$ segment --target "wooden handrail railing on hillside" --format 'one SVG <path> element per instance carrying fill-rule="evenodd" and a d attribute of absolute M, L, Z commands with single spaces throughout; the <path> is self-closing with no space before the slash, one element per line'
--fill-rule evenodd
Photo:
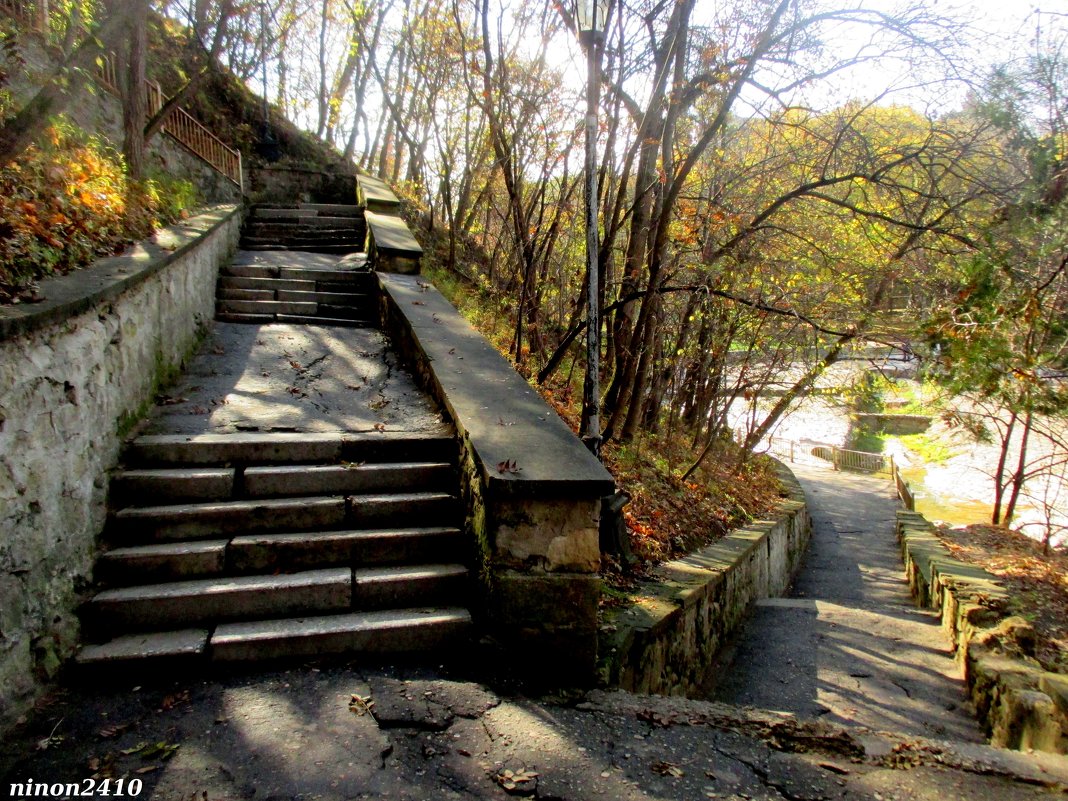
<path fill-rule="evenodd" d="M 231 148 L 182 108 L 176 106 L 169 113 L 162 127 L 163 131 L 237 185 L 243 188 L 242 156 L 239 151 Z M 25 28 L 42 34 L 49 44 L 58 44 L 60 39 L 66 37 L 66 31 L 60 32 L 53 29 L 47 0 L 0 0 L 0 11 L 13 19 Z M 113 53 L 108 52 L 100 59 L 95 77 L 104 88 L 116 95 L 120 95 L 117 61 Z M 162 109 L 166 101 L 158 82 L 145 80 L 147 115 L 151 117 Z"/>

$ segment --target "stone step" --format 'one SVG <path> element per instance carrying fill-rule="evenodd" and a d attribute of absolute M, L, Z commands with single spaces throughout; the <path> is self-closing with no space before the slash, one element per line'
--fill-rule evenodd
<path fill-rule="evenodd" d="M 224 268 L 220 275 L 218 289 L 234 289 L 265 290 L 274 293 L 285 291 L 292 291 L 315 292 L 317 288 L 316 282 L 312 280 L 290 280 L 278 278 L 239 277 L 228 273 L 229 268 Z"/>
<path fill-rule="evenodd" d="M 195 578 L 224 575 L 227 571 L 227 553 L 228 539 L 217 539 L 115 548 L 104 553 L 96 560 L 95 575 L 97 580 L 111 586 L 124 586 L 149 582 L 167 582 Z"/>
<path fill-rule="evenodd" d="M 322 213 L 312 209 L 278 209 L 272 210 L 262 209 L 246 220 L 244 226 L 244 230 L 254 230 L 293 227 L 300 227 L 310 229 L 327 228 L 346 229 L 350 230 L 363 224 L 363 219 L 352 216 L 336 216 Z"/>
<path fill-rule="evenodd" d="M 122 470 L 111 478 L 109 503 L 114 507 L 128 504 L 136 500 L 152 499 L 154 503 L 228 499 L 233 496 L 235 472 L 233 468 L 198 468 L 172 469 L 160 469 Z"/>
<path fill-rule="evenodd" d="M 219 625 L 211 636 L 209 648 L 212 659 L 222 662 L 246 661 L 343 653 L 366 654 L 430 653 L 448 648 L 459 648 L 466 644 L 473 628 L 470 613 L 463 608 L 414 608 L 403 610 L 393 610 Z"/>
<path fill-rule="evenodd" d="M 217 312 L 223 314 L 279 315 L 278 314 L 314 316 L 318 313 L 318 305 L 313 302 L 295 302 L 268 300 L 222 300 L 217 303 Z"/>
<path fill-rule="evenodd" d="M 253 206 L 250 210 L 249 219 L 273 219 L 298 218 L 301 216 L 315 216 L 319 213 L 313 209 L 302 209 L 294 206 L 286 207 L 271 207 Z"/>
<path fill-rule="evenodd" d="M 249 278 L 278 278 L 280 273 L 280 268 L 277 266 L 257 264 L 231 264 L 224 269 L 223 274 L 234 277 Z"/>
<path fill-rule="evenodd" d="M 220 322 L 261 325 L 277 322 L 276 317 L 272 315 L 241 314 L 231 313 L 220 313 L 216 312 L 215 319 Z"/>
<path fill-rule="evenodd" d="M 364 208 L 358 205 L 302 202 L 297 205 L 299 209 L 304 210 L 311 209 L 324 216 L 345 217 L 356 217 L 362 219 L 364 212 Z"/>
<path fill-rule="evenodd" d="M 457 477 L 451 465 L 445 462 L 416 463 L 410 462 L 380 464 L 308 465 L 293 465 L 250 467 L 243 472 L 244 495 L 250 498 L 266 498 L 309 495 L 348 495 L 423 490 L 443 490 L 456 485 Z"/>
<path fill-rule="evenodd" d="M 268 289 L 237 289 L 218 286 L 216 293 L 216 300 L 223 300 L 254 301 L 270 301 L 278 299 L 274 290 Z"/>
<path fill-rule="evenodd" d="M 185 672 L 202 665 L 206 657 L 211 632 L 207 628 L 144 633 L 120 636 L 105 643 L 85 645 L 77 653 L 75 663 L 82 669 L 97 669 L 108 671 L 104 678 L 116 669 L 135 668 L 142 671 L 176 670 Z"/>
<path fill-rule="evenodd" d="M 314 280 L 318 289 L 323 289 L 323 284 L 344 285 L 348 287 L 348 291 L 354 291 L 377 292 L 377 282 L 373 273 L 365 270 L 319 269 L 288 267 L 282 267 L 280 271 L 279 277 L 286 280 Z"/>
<path fill-rule="evenodd" d="M 346 501 L 343 496 L 294 499 L 267 499 L 159 506 L 125 507 L 116 513 L 107 532 L 111 541 L 126 544 L 144 544 L 213 538 L 251 531 L 264 531 L 284 529 L 311 530 L 341 527 L 346 522 Z"/>
<path fill-rule="evenodd" d="M 367 315 L 352 317 L 341 317 L 298 315 L 286 315 L 280 314 L 275 317 L 275 322 L 299 325 L 312 325 L 342 327 L 369 328 L 378 328 L 378 321 L 371 318 Z"/>
<path fill-rule="evenodd" d="M 373 299 L 371 295 L 363 293 L 319 291 L 308 291 L 280 290 L 276 294 L 279 301 L 298 302 L 312 302 L 329 306 L 346 307 L 361 307 L 370 308 L 373 304 Z"/>
<path fill-rule="evenodd" d="M 462 552 L 462 535 L 458 528 L 438 527 L 437 528 L 371 529 L 319 532 L 298 532 L 239 536 L 232 539 L 227 547 L 227 569 L 233 573 L 270 572 L 282 569 L 305 569 L 341 565 L 381 565 L 407 562 L 426 563 L 443 561 Z"/>
<path fill-rule="evenodd" d="M 107 533 L 111 541 L 124 544 L 146 544 L 216 538 L 227 535 L 284 530 L 319 530 L 340 528 L 346 525 L 361 527 L 416 524 L 430 519 L 449 524 L 457 519 L 458 507 L 455 497 L 445 492 L 416 492 L 350 496 L 337 496 L 263 499 L 160 506 L 126 507 L 116 513 Z"/>
<path fill-rule="evenodd" d="M 399 432 L 299 433 L 282 432 L 274 433 L 254 432 L 230 434 L 166 434 L 144 435 L 133 440 L 124 451 L 125 464 L 130 467 L 245 464 L 249 465 L 298 463 L 315 464 L 346 462 L 454 462 L 457 446 L 450 435 Z"/>
<path fill-rule="evenodd" d="M 85 611 L 85 622 L 91 631 L 110 634 L 165 629 L 189 628 L 197 624 L 239 620 L 263 619 L 350 611 L 352 602 L 353 578 L 350 567 L 305 571 L 283 575 L 210 578 L 112 589 L 100 593 L 90 600 Z"/>
<path fill-rule="evenodd" d="M 354 570 L 353 607 L 360 609 L 398 609 L 425 605 L 454 604 L 463 604 L 467 602 L 468 571 L 464 566 L 457 564 L 432 564 L 362 568 Z"/>

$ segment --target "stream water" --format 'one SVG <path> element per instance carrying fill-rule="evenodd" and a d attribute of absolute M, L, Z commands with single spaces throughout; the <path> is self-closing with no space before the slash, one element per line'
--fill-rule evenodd
<path fill-rule="evenodd" d="M 982 502 L 951 497 L 939 493 L 926 484 L 927 469 L 923 466 L 912 466 L 899 469 L 900 474 L 908 483 L 914 494 L 916 511 L 922 514 L 929 520 L 947 523 L 952 526 L 961 526 L 979 522 L 987 522 L 991 519 L 992 506 Z"/>

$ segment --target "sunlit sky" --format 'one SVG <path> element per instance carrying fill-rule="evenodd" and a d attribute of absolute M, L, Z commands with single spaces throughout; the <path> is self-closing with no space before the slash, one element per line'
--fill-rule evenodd
<path fill-rule="evenodd" d="M 929 0 L 924 6 L 933 13 L 962 21 L 968 26 L 967 34 L 958 40 L 958 65 L 966 65 L 967 73 L 956 77 L 981 80 L 992 66 L 1026 55 L 1037 23 L 1068 25 L 1068 0 Z M 937 114 L 960 108 L 969 90 L 964 80 L 946 82 L 947 66 L 935 57 L 925 65 L 904 59 L 892 59 L 866 64 L 841 72 L 795 100 L 808 106 L 828 108 L 854 98 L 871 100 L 892 88 L 880 102 L 887 104 L 906 104 Z M 870 27 L 840 25 L 824 32 L 829 52 L 842 57 L 861 52 L 872 36 Z M 565 81 L 574 80 L 578 88 L 584 78 L 583 56 L 576 42 L 553 42 L 551 58 L 563 67 Z M 889 12 L 903 5 L 908 0 L 860 0 L 826 1 L 825 6 L 856 7 Z M 697 0 L 695 18 L 724 0 Z M 756 105 L 760 98 L 743 95 Z"/>

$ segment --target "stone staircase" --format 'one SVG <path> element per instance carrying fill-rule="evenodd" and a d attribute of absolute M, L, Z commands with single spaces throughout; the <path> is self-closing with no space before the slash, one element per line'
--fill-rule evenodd
<path fill-rule="evenodd" d="M 349 269 L 317 269 L 310 267 L 287 267 L 276 264 L 258 263 L 254 253 L 239 252 L 230 264 L 221 269 L 217 287 L 216 319 L 221 321 L 262 324 L 276 322 L 363 327 L 376 327 L 375 284 L 373 273 L 358 268 L 364 264 L 363 253 L 347 260 Z"/>
<path fill-rule="evenodd" d="M 267 433 L 140 436 L 127 447 L 124 467 L 112 480 L 112 509 L 104 537 L 107 549 L 97 561 L 97 579 L 102 588 L 82 609 L 85 645 L 77 657 L 82 666 L 102 668 L 157 662 L 172 667 L 342 653 L 369 654 L 436 651 L 463 643 L 472 623 L 467 607 L 468 571 L 456 558 L 463 550 L 453 439 L 447 436 L 412 433 Z"/>
<path fill-rule="evenodd" d="M 292 250 L 336 254 L 346 254 L 364 251 L 366 228 L 363 207 L 355 205 L 300 202 L 296 204 L 257 204 L 252 207 L 243 227 L 240 247 L 245 250 Z"/>

